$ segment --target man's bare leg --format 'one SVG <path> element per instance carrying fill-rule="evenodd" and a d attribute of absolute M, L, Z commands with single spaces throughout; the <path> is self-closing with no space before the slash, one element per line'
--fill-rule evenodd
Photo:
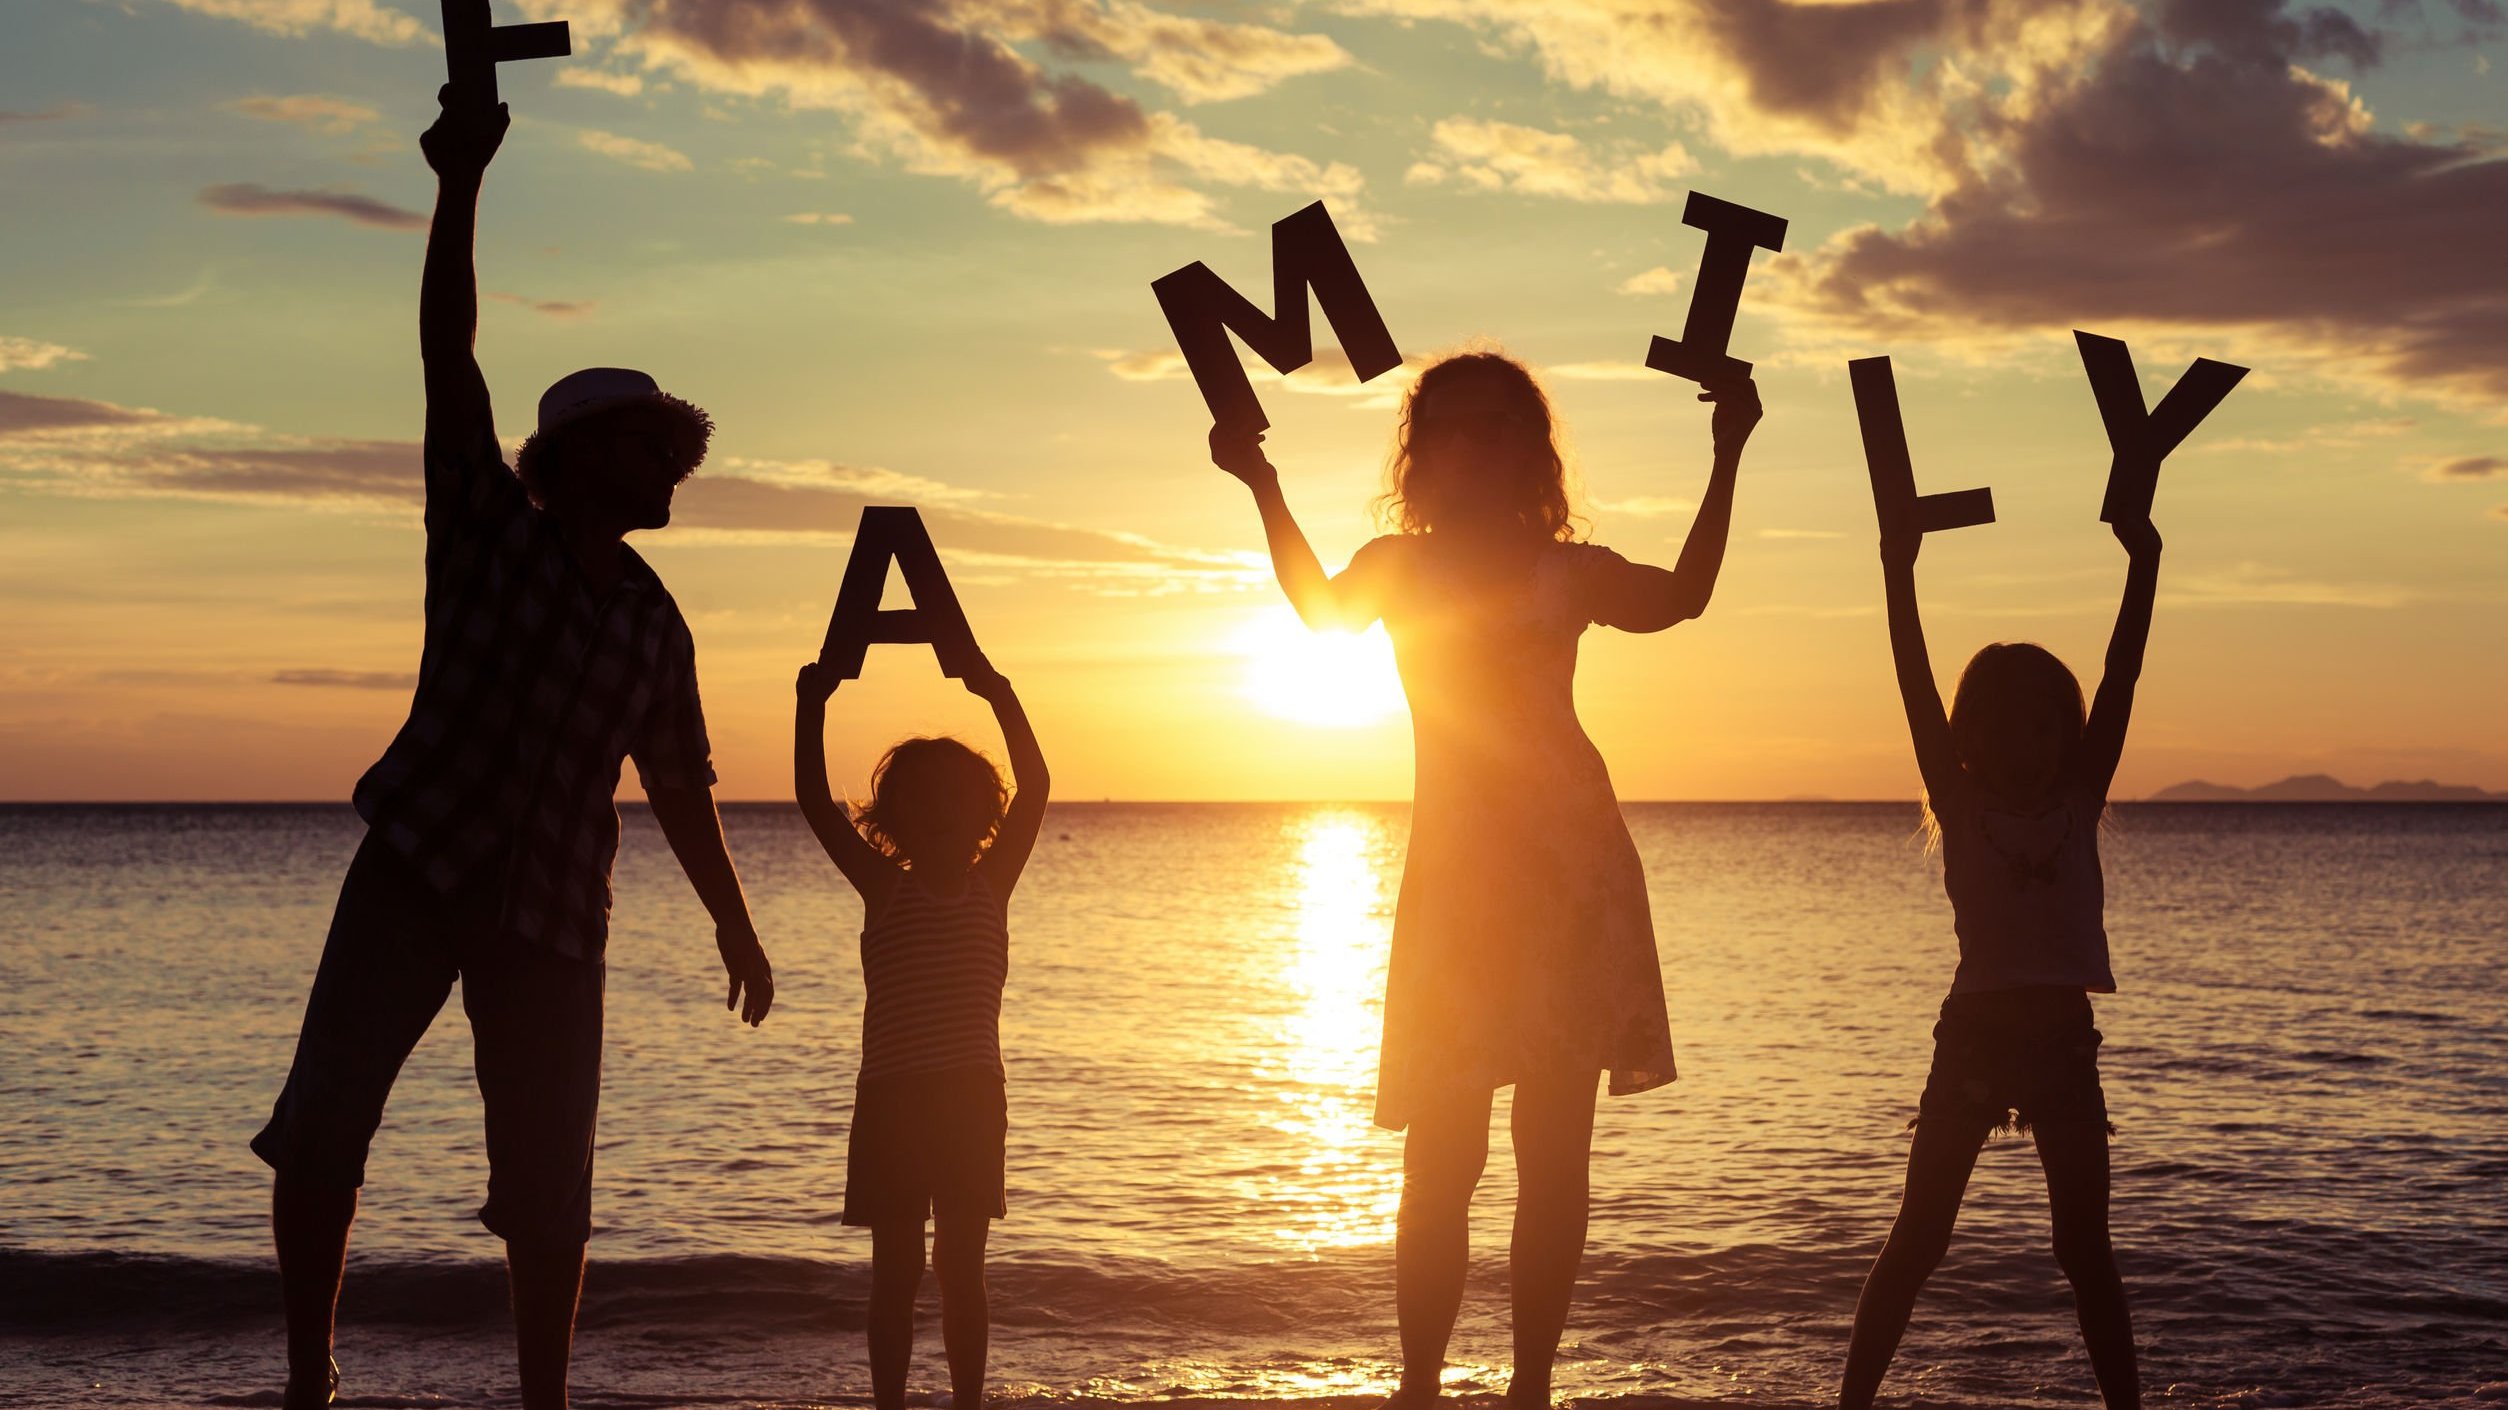
<path fill-rule="evenodd" d="M 283 1402 L 285 1410 L 309 1410 L 329 1404 L 332 1348 L 337 1302 L 358 1195 L 355 1186 L 333 1187 L 280 1174 L 273 1182 L 272 1224 L 281 1277 L 287 1333 L 288 1381 Z"/>
<path fill-rule="evenodd" d="M 508 1242 L 508 1260 L 523 1404 L 527 1410 L 565 1410 L 573 1333 L 585 1259 L 585 1244 L 574 1242 L 535 1244 Z"/>

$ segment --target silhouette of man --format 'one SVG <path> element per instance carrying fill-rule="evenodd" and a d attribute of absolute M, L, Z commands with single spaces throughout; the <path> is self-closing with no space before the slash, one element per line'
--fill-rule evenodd
<path fill-rule="evenodd" d="M 732 1004 L 754 1026 L 772 1004 L 772 976 L 721 833 L 688 629 L 667 589 L 622 536 L 667 524 L 674 486 L 700 462 L 712 427 L 705 414 L 634 371 L 595 368 L 564 377 L 541 398 L 537 428 L 507 470 L 495 438 L 488 392 L 471 350 L 478 311 L 471 247 L 482 176 L 508 125 L 504 106 L 455 102 L 448 88 L 442 115 L 420 140 L 440 187 L 422 280 L 420 328 L 426 387 L 424 648 L 410 717 L 353 794 L 369 829 L 344 880 L 286 1085 L 253 1148 L 274 1169 L 273 1222 L 288 1318 L 288 1407 L 327 1404 L 339 1379 L 329 1356 L 337 1295 L 369 1142 L 399 1068 L 460 978 L 484 1106 L 490 1182 L 480 1219 L 507 1244 L 524 1405 L 562 1407 L 586 1242 L 602 1033 L 603 958 L 618 821 L 613 799 L 623 757 L 633 756 L 659 826 L 713 919 Z"/>

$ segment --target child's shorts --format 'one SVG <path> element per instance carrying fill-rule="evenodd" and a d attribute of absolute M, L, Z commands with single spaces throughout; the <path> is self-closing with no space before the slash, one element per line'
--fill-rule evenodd
<path fill-rule="evenodd" d="M 860 1226 L 922 1222 L 936 1213 L 944 1217 L 1002 1218 L 1006 1215 L 1005 1149 L 1006 1099 L 1002 1075 L 983 1068 L 878 1078 L 858 1085 L 849 1139 L 846 1184 L 841 1223 Z"/>
<path fill-rule="evenodd" d="M 2087 1122 L 2107 1126 L 2107 1109 L 2097 1067 L 2097 1051 L 2101 1042 L 2087 994 L 2078 988 L 2029 987 L 1950 995 L 1934 1030 L 1935 1050 L 1919 1110 L 1919 1121 L 1984 1125 L 1992 1129 L 2024 1132 L 2044 1124 Z"/>

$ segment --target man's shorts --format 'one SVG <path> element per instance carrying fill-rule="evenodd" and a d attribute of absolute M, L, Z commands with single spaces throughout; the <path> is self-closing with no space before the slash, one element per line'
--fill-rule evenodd
<path fill-rule="evenodd" d="M 255 1153 L 282 1175 L 335 1188 L 363 1186 L 366 1154 L 400 1067 L 441 1009 L 457 976 L 473 1032 L 476 1078 L 485 1106 L 490 1191 L 478 1217 L 499 1237 L 525 1243 L 581 1243 L 590 1233 L 590 1191 L 599 1084 L 605 968 L 497 935 L 495 894 L 449 896 L 432 889 L 404 859 L 370 834 L 348 869 L 313 985 L 292 1067 L 268 1123 L 251 1143 Z"/>
<path fill-rule="evenodd" d="M 2052 1123 L 2107 1123 L 2107 1110 L 2096 1061 L 2101 1040 L 2087 994 L 2078 988 L 2029 987 L 1950 995 L 1934 1030 L 1935 1051 L 1919 1109 L 1919 1120 L 1980 1124 L 1992 1130 L 2023 1131 Z"/>
<path fill-rule="evenodd" d="M 912 1073 L 858 1084 L 849 1137 L 847 1175 L 841 1222 L 860 1227 L 922 1222 L 936 1214 L 943 1218 L 1000 1218 L 1006 1215 L 1005 1149 L 1006 1099 L 1003 1078 L 993 1070 L 971 1069 L 931 1073 Z"/>

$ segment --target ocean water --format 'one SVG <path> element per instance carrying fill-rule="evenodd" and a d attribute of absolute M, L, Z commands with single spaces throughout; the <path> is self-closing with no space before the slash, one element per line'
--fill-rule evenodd
<path fill-rule="evenodd" d="M 2116 1123 L 2114 1224 L 2154 1403 L 2193 1406 L 2400 1406 L 2508 1399 L 2508 806 L 2121 806 L 2104 847 L 2119 994 L 2099 1000 L 2105 1079 Z M 1381 1394 L 1395 1372 L 1390 1250 L 1400 1139 L 1368 1123 L 1384 955 L 1407 820 L 1402 807 L 1057 805 L 1014 908 L 1004 1038 L 1011 1078 L 1011 1216 L 993 1236 L 993 1384 L 1013 1400 L 1333 1400 Z M 7 807 L 0 822 L 0 1403 L 271 1405 L 281 1374 L 264 1171 L 244 1148 L 280 1084 L 333 895 L 360 828 L 344 807 Z M 1912 806 L 1632 804 L 1627 815 L 1648 871 L 1683 1078 L 1671 1088 L 1604 1101 L 1597 1125 L 1592 1236 L 1558 1378 L 1561 1395 L 1642 1405 L 1818 1405 L 1831 1398 L 1859 1281 L 1888 1227 L 1953 943 L 1935 866 L 1916 846 Z M 619 865 L 593 1254 L 577 1360 L 578 1405 L 859 1403 L 868 1236 L 836 1225 L 859 1018 L 858 905 L 789 808 L 732 807 L 726 822 L 780 980 L 775 1014 L 756 1032 L 726 1016 L 709 927 L 645 815 L 631 811 Z M 473 1220 L 485 1179 L 465 1023 L 450 1011 L 410 1059 L 375 1147 L 343 1305 L 339 1351 L 352 1404 L 513 1404 L 498 1246 Z M 2026 1140 L 1997 1140 L 1981 1158 L 1953 1251 L 1927 1290 L 1885 1394 L 1899 1403 L 1972 1407 L 2097 1403 L 2047 1236 L 2043 1186 Z M 1467 1395 L 1503 1387 L 1509 1170 L 1500 1099 L 1453 1381 Z M 915 1381 L 919 1398 L 944 1386 L 928 1289 Z"/>

